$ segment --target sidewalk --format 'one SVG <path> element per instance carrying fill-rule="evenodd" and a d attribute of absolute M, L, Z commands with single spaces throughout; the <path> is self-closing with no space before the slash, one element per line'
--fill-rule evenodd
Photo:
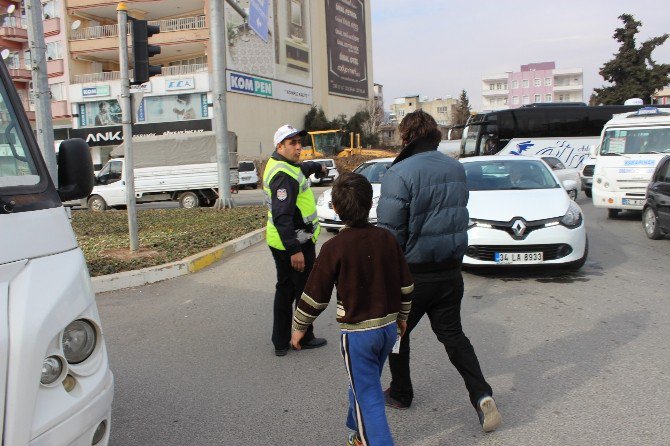
<path fill-rule="evenodd" d="M 198 271 L 260 242 L 265 239 L 265 228 L 262 228 L 210 249 L 178 261 L 132 271 L 94 277 L 92 279 L 93 290 L 96 294 L 149 284 L 185 275 Z"/>

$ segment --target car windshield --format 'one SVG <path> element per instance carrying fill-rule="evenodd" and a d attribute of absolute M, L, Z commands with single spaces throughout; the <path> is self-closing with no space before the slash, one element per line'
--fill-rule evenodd
<path fill-rule="evenodd" d="M 609 155 L 620 156 L 631 154 L 670 153 L 670 127 L 663 127 L 661 128 L 616 129 L 606 131 L 603 140 L 600 154 L 605 156 Z"/>
<path fill-rule="evenodd" d="M 239 172 L 250 172 L 254 170 L 255 168 L 254 163 L 250 162 L 239 162 Z"/>
<path fill-rule="evenodd" d="M 372 162 L 363 164 L 353 171 L 366 177 L 370 183 L 381 183 L 383 177 L 386 172 L 391 166 L 393 162 Z"/>
<path fill-rule="evenodd" d="M 4 86 L 0 83 L 0 188 L 7 187 L 34 186 L 40 182 L 40 178 L 34 161 L 30 153 L 27 149 L 27 145 L 20 131 L 15 113 L 10 103 Z"/>
<path fill-rule="evenodd" d="M 465 168 L 467 185 L 470 191 L 515 190 L 546 189 L 559 188 L 560 186 L 544 163 L 538 160 L 500 160 L 482 161 L 463 163 Z"/>

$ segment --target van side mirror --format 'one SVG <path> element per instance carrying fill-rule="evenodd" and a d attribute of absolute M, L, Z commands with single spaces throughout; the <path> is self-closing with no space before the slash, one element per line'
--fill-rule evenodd
<path fill-rule="evenodd" d="M 89 147 L 84 140 L 76 138 L 62 141 L 59 147 L 58 160 L 58 193 L 62 201 L 67 201 L 85 198 L 90 194 L 94 186 L 93 165 Z"/>

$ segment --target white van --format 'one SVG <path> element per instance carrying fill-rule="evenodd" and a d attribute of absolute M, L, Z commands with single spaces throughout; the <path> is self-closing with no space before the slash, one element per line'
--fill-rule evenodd
<path fill-rule="evenodd" d="M 619 114 L 606 124 L 603 130 L 600 144 L 594 154 L 596 159 L 592 188 L 592 198 L 594 206 L 608 209 L 608 217 L 615 218 L 621 210 L 642 210 L 645 203 L 646 190 L 659 161 L 670 152 L 670 110 L 653 107 L 644 107 L 635 112 Z"/>
<path fill-rule="evenodd" d="M 79 248 L 62 201 L 86 197 L 93 186 L 91 154 L 84 140 L 66 140 L 61 143 L 59 154 L 58 190 L 53 185 L 29 124 L 4 63 L 0 63 L 0 362 L 0 436 L 3 445 L 106 445 L 109 440 L 111 409 L 114 386 L 96 303 L 83 253 Z"/>
<path fill-rule="evenodd" d="M 239 177 L 239 188 L 250 186 L 253 190 L 258 188 L 259 180 L 258 172 L 255 163 L 252 161 L 239 161 L 238 165 Z"/>

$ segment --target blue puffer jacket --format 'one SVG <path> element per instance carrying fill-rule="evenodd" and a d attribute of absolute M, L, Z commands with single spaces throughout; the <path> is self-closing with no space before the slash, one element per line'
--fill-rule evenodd
<path fill-rule="evenodd" d="M 426 141 L 418 140 L 406 147 L 383 177 L 380 197 L 377 210 L 378 225 L 392 232 L 403 249 L 411 270 L 416 273 L 429 273 L 456 269 L 460 267 L 467 245 L 467 229 L 469 217 L 466 207 L 469 195 L 467 188 L 464 168 L 458 161 L 437 151 L 436 146 Z"/>

